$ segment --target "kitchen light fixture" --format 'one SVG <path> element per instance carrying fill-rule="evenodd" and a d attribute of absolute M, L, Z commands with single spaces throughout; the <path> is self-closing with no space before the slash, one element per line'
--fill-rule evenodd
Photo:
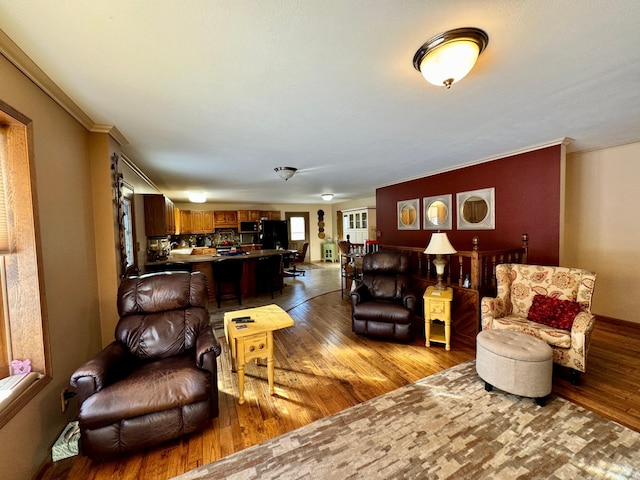
<path fill-rule="evenodd" d="M 416 70 L 420 71 L 426 80 L 436 86 L 444 86 L 448 89 L 451 85 L 466 76 L 473 67 L 478 57 L 486 47 L 488 43 L 488 35 L 482 30 L 472 27 L 468 27 L 450 30 L 435 36 L 422 45 L 413 58 L 413 64 Z"/>
<path fill-rule="evenodd" d="M 294 175 L 297 170 L 296 168 L 292 167 L 277 167 L 273 169 L 280 177 L 286 181 Z"/>
<path fill-rule="evenodd" d="M 321 196 L 324 201 L 331 201 L 334 195 L 330 193 L 325 193 L 321 195 Z"/>
<path fill-rule="evenodd" d="M 188 197 L 190 202 L 195 203 L 205 203 L 206 201 L 206 193 L 204 192 L 188 192 Z"/>
<path fill-rule="evenodd" d="M 424 251 L 425 254 L 435 254 L 436 258 L 433 260 L 436 270 L 438 282 L 435 286 L 435 290 L 445 290 L 446 287 L 442 284 L 442 279 L 447 261 L 444 255 L 454 254 L 457 253 L 445 233 L 438 232 L 432 234 L 430 242 Z"/>

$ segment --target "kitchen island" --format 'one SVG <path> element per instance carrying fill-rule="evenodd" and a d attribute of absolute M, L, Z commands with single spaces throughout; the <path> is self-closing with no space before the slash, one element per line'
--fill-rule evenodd
<path fill-rule="evenodd" d="M 251 297 L 256 295 L 257 280 L 256 275 L 256 268 L 260 259 L 280 254 L 284 256 L 286 262 L 291 255 L 296 254 L 296 250 L 285 250 L 265 249 L 226 255 L 197 255 L 181 253 L 172 254 L 165 260 L 145 263 L 145 272 L 156 272 L 168 270 L 200 271 L 206 275 L 209 283 L 209 295 L 211 300 L 215 299 L 215 284 L 213 270 L 217 262 L 243 262 L 241 286 L 242 297 Z M 284 272 L 282 272 L 280 281 L 283 285 Z"/>

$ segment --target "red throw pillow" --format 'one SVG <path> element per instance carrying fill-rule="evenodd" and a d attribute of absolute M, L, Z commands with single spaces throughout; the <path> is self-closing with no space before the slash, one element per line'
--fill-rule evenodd
<path fill-rule="evenodd" d="M 566 330 L 570 330 L 576 316 L 581 310 L 580 305 L 576 302 L 565 300 L 561 300 L 539 294 L 535 295 L 528 313 L 528 319 L 538 323 L 544 324 L 552 327 Z"/>

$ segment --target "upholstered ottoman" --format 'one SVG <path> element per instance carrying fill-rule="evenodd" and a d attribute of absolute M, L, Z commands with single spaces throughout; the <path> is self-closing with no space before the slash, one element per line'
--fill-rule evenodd
<path fill-rule="evenodd" d="M 495 387 L 515 395 L 535 398 L 537 403 L 542 406 L 545 402 L 545 397 L 552 391 L 552 349 L 547 343 L 530 335 L 517 331 L 493 329 L 481 331 L 477 336 L 476 370 L 478 374 L 485 382 L 485 390 L 490 391 Z"/>

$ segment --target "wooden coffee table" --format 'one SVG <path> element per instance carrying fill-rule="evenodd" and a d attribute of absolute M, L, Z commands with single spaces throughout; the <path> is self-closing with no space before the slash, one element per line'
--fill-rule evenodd
<path fill-rule="evenodd" d="M 245 364 L 254 359 L 267 359 L 268 377 L 270 394 L 274 395 L 274 364 L 273 331 L 294 325 L 293 319 L 279 306 L 273 304 L 265 306 L 228 312 L 224 313 L 224 332 L 231 351 L 232 369 L 238 373 L 239 395 L 239 404 L 244 404 L 244 376 Z M 239 317 L 249 317 L 255 321 L 254 323 L 237 323 L 232 320 Z"/>

